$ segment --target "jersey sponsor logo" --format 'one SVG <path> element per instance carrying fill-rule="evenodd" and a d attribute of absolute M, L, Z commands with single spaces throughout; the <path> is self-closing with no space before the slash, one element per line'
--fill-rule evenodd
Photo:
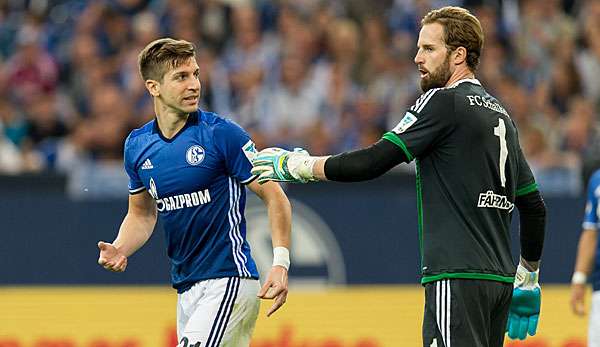
<path fill-rule="evenodd" d="M 176 195 L 159 199 L 158 194 L 157 185 L 153 178 L 150 177 L 148 193 L 156 200 L 157 206 L 157 210 L 160 212 L 177 210 L 189 207 L 193 207 L 209 203 L 211 200 L 210 194 L 208 189 L 196 192 Z"/>
<path fill-rule="evenodd" d="M 514 207 L 514 203 L 510 202 L 506 196 L 495 194 L 492 190 L 488 190 L 487 192 L 479 194 L 478 207 L 483 208 L 495 208 L 505 210 L 512 211 Z"/>
<path fill-rule="evenodd" d="M 154 168 L 152 163 L 151 162 L 149 158 L 143 162 L 141 169 L 144 170 L 152 169 Z"/>
<path fill-rule="evenodd" d="M 242 150 L 247 159 L 251 162 L 256 154 L 257 152 L 255 145 L 252 141 L 253 140 L 249 140 L 247 143 L 242 146 Z"/>
<path fill-rule="evenodd" d="M 186 160 L 190 165 L 194 165 L 195 166 L 200 164 L 203 160 L 205 156 L 205 150 L 200 146 L 198 145 L 194 145 L 189 148 L 188 149 L 186 153 Z"/>
<path fill-rule="evenodd" d="M 479 106 L 487 108 L 505 115 L 509 116 L 506 110 L 499 104 L 483 98 L 482 96 L 478 95 L 467 95 L 467 97 L 469 101 L 470 106 Z"/>
<path fill-rule="evenodd" d="M 148 190 L 150 195 L 156 200 L 158 200 L 158 196 L 157 187 L 153 178 L 150 178 L 149 185 L 150 189 Z"/>
<path fill-rule="evenodd" d="M 413 114 L 409 112 L 406 112 L 404 116 L 392 131 L 398 134 L 405 132 L 405 131 L 417 121 L 417 117 Z"/>
<path fill-rule="evenodd" d="M 206 190 L 190 193 L 181 194 L 160 199 L 156 199 L 157 207 L 158 212 L 168 211 L 172 211 L 181 209 L 189 207 L 195 207 L 201 205 L 208 204 L 211 200 L 210 194 L 208 189 L 204 189 Z"/>

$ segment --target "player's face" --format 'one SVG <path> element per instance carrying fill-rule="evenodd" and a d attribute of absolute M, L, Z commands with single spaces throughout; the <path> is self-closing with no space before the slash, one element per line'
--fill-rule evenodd
<path fill-rule="evenodd" d="M 179 114 L 187 114 L 196 111 L 198 107 L 201 86 L 199 78 L 199 68 L 195 58 L 193 57 L 179 66 L 166 72 L 160 85 L 160 98 L 163 104 L 174 111 Z"/>
<path fill-rule="evenodd" d="M 444 33 L 444 29 L 442 25 L 437 23 L 433 23 L 424 25 L 420 32 L 417 46 L 418 50 L 414 60 L 417 65 L 421 78 L 420 85 L 423 93 L 430 89 L 444 87 L 450 78 L 453 72 L 450 63 L 450 57 L 451 53 L 445 45 L 443 37 Z"/>

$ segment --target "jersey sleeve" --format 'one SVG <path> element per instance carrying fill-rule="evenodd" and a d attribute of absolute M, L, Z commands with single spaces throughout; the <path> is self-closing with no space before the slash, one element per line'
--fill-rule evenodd
<path fill-rule="evenodd" d="M 396 126 L 390 131 L 383 135 L 383 139 L 387 140 L 395 144 L 401 148 L 408 159 L 410 161 L 425 154 L 435 145 L 444 139 L 453 129 L 455 120 L 454 99 L 453 94 L 448 90 L 436 88 L 432 89 L 425 93 L 418 99 L 414 105 L 407 110 L 404 116 Z"/>
<path fill-rule="evenodd" d="M 518 169 L 517 185 L 516 192 L 516 196 L 522 196 L 535 191 L 538 190 L 538 187 L 532 172 L 522 152 L 521 148 L 519 148 L 518 153 L 519 156 L 518 161 L 519 168 Z"/>
<path fill-rule="evenodd" d="M 538 190 L 538 186 L 535 180 L 534 176 L 528 163 L 523 153 L 520 145 L 518 139 L 518 132 L 517 134 L 517 138 L 518 172 L 515 196 L 522 196 L 535 191 Z M 517 127 L 516 126 L 513 121 L 513 126 Z"/>
<path fill-rule="evenodd" d="M 249 183 L 257 177 L 251 174 L 252 165 L 251 161 L 256 152 L 255 146 L 248 133 L 233 121 L 226 120 L 218 126 L 215 132 L 216 141 L 224 156 L 226 168 L 229 175 L 238 179 L 241 183 L 245 184 Z"/>
<path fill-rule="evenodd" d="M 132 151 L 133 147 L 131 139 L 131 135 L 129 135 L 125 141 L 124 150 L 124 167 L 127 174 L 129 178 L 128 188 L 130 194 L 135 194 L 140 192 L 145 189 L 136 169 Z"/>
<path fill-rule="evenodd" d="M 600 212 L 598 209 L 598 197 L 596 193 L 599 187 L 600 187 L 598 183 L 599 179 L 599 175 L 593 175 L 589 182 L 587 189 L 586 204 L 583 222 L 581 226 L 585 229 L 597 230 L 598 226 L 598 221 Z"/>

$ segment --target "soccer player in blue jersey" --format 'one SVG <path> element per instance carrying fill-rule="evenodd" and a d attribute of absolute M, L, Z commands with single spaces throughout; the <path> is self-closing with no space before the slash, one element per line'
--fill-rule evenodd
<path fill-rule="evenodd" d="M 269 316 L 286 302 L 291 222 L 291 209 L 289 201 L 277 183 L 259 185 L 250 171 L 252 166 L 250 161 L 256 150 L 248 134 L 238 125 L 215 114 L 198 109 L 201 86 L 194 46 L 187 41 L 164 38 L 149 43 L 139 55 L 139 68 L 146 87 L 153 98 L 156 119 L 131 132 L 125 143 L 125 168 L 129 178 L 129 207 L 116 238 L 112 243 L 99 242 L 99 264 L 110 271 L 123 272 L 127 265 L 127 258 L 143 245 L 152 234 L 158 214 L 162 219 L 166 235 L 167 251 L 171 264 L 171 282 L 178 293 L 177 316 L 178 345 L 210 347 L 225 346 L 240 347 L 249 345 L 259 310 L 260 298 L 274 300 Z M 255 192 L 267 206 L 274 249 L 273 266 L 263 286 L 259 289 L 258 272 L 246 239 L 246 225 L 244 214 L 246 196 L 245 185 Z"/>
<path fill-rule="evenodd" d="M 600 252 L 598 252 L 598 228 L 600 225 L 600 169 L 591 176 L 587 190 L 587 200 L 583 224 L 583 230 L 580 236 L 574 274 L 573 273 L 571 289 L 572 290 L 571 301 L 571 305 L 574 313 L 581 316 L 585 314 L 584 305 L 584 301 L 586 285 L 590 276 L 593 290 L 588 332 L 588 347 L 600 347 Z"/>

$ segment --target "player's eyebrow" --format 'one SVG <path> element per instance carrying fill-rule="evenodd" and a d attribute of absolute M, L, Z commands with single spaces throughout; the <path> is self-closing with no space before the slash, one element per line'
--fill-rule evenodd
<path fill-rule="evenodd" d="M 178 77 L 187 75 L 189 73 L 186 71 L 178 71 L 173 74 L 173 78 L 177 78 Z"/>

